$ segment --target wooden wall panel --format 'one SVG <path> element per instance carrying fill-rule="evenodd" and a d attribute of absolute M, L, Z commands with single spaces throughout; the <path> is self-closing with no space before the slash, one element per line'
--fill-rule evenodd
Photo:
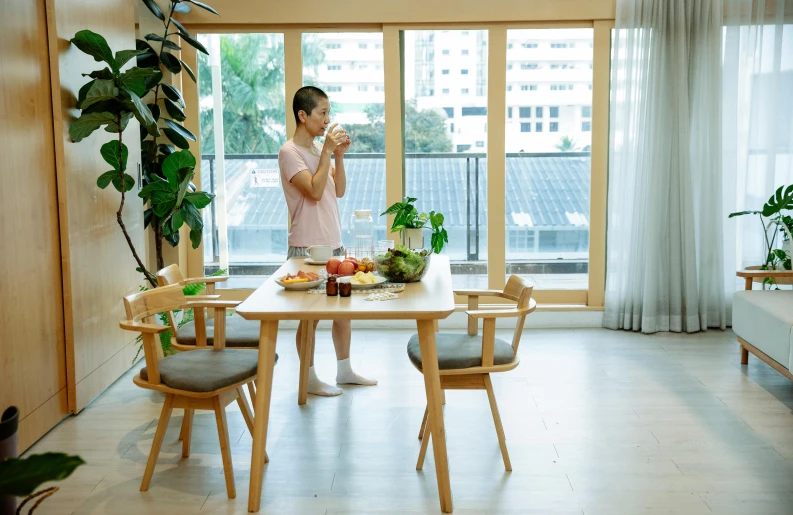
<path fill-rule="evenodd" d="M 58 217 L 46 19 L 44 1 L 25 1 L 1 0 L 0 5 L 0 109 L 0 146 L 2 182 L 0 189 L 0 242 L 0 354 L 0 411 L 13 404 L 20 409 L 20 450 L 24 450 L 66 415 L 66 366 L 65 362 Z"/>
<path fill-rule="evenodd" d="M 128 350 L 134 335 L 119 329 L 118 321 L 124 317 L 122 296 L 136 292 L 143 283 L 142 276 L 135 271 L 136 264 L 116 221 L 115 213 L 119 207 L 120 194 L 112 187 L 102 191 L 96 187 L 96 178 L 109 168 L 98 153 L 101 145 L 117 136 L 100 130 L 77 144 L 70 142 L 67 128 L 79 113 L 74 107 L 79 89 L 87 80 L 80 74 L 101 68 L 101 64 L 72 46 L 69 41 L 78 30 L 88 29 L 103 35 L 113 51 L 135 48 L 135 3 L 127 0 L 46 0 L 48 10 L 50 51 L 53 82 L 60 89 L 52 96 L 56 130 L 55 142 L 60 199 L 61 235 L 64 270 L 67 364 L 72 373 L 69 383 L 69 400 L 72 411 L 79 411 L 132 365 Z M 143 207 L 137 196 L 137 183 L 135 189 L 128 192 L 123 217 L 133 242 L 141 256 L 145 255 L 142 218 Z M 136 177 L 140 148 L 137 122 L 132 120 L 124 133 L 124 142 L 129 149 L 128 172 Z"/>

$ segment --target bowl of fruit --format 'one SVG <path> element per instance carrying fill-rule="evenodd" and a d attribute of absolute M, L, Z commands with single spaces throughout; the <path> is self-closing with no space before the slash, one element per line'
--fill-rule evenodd
<path fill-rule="evenodd" d="M 385 277 L 373 274 L 372 272 L 366 272 L 358 271 L 354 276 L 340 277 L 336 280 L 340 283 L 349 282 L 352 289 L 370 289 L 387 281 Z"/>
<path fill-rule="evenodd" d="M 287 290 L 296 290 L 300 291 L 309 290 L 323 283 L 318 274 L 311 272 L 298 271 L 296 275 L 288 274 L 282 277 L 274 279 L 275 283 Z"/>
<path fill-rule="evenodd" d="M 329 275 L 348 276 L 354 276 L 357 272 L 368 273 L 375 273 L 375 264 L 370 258 L 362 258 L 360 261 L 353 257 L 348 257 L 341 260 L 336 258 L 329 260 L 326 264 L 326 270 Z"/>
<path fill-rule="evenodd" d="M 379 274 L 391 282 L 398 283 L 408 283 L 420 281 L 425 275 L 429 268 L 429 264 L 432 253 L 427 250 L 422 250 L 417 252 L 409 249 L 401 245 L 396 245 L 396 247 L 383 254 L 375 256 L 376 267 Z"/>

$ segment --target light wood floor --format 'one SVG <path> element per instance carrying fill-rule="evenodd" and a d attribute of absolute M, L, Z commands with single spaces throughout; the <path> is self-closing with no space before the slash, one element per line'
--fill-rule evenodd
<path fill-rule="evenodd" d="M 714 331 L 693 336 L 665 334 L 649 336 L 595 329 L 579 330 L 526 330 L 521 348 L 521 364 L 515 371 L 493 378 L 514 472 L 505 473 L 485 392 L 448 392 L 445 415 L 455 514 L 634 514 L 647 513 L 780 515 L 793 513 L 793 384 L 753 357 L 747 367 L 739 366 L 739 351 L 733 333 Z M 405 349 L 409 331 L 354 331 L 353 356 L 356 370 L 380 379 L 377 387 L 348 387 L 338 398 L 311 398 L 304 408 L 297 407 L 297 365 L 293 331 L 281 333 L 274 386 L 261 514 L 440 514 L 432 452 L 421 473 L 413 470 L 420 445 L 417 435 L 424 408 L 423 380 L 408 362 Z M 138 491 L 162 402 L 161 395 L 134 387 L 131 371 L 79 415 L 66 420 L 35 445 L 29 452 L 61 451 L 77 453 L 87 460 L 36 513 L 157 513 L 245 513 L 252 441 L 236 405 L 228 406 L 238 498 L 227 500 L 213 414 L 196 412 L 191 458 L 181 459 L 177 440 L 182 413 L 175 411 L 149 492 Z M 335 361 L 328 331 L 318 333 L 317 366 L 321 379 L 335 378 Z"/>

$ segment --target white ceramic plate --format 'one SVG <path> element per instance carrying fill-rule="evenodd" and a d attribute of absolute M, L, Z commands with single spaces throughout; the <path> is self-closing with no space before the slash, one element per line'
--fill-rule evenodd
<path fill-rule="evenodd" d="M 315 261 L 310 258 L 310 257 L 306 257 L 308 258 L 305 258 L 304 263 L 308 265 L 312 265 L 319 266 L 327 264 L 329 260 L 321 261 Z"/>
<path fill-rule="evenodd" d="M 309 290 L 318 286 L 324 283 L 324 280 L 321 279 L 316 281 L 303 282 L 293 283 L 284 283 L 279 279 L 275 279 L 275 283 L 287 290 L 296 291 L 302 291 Z"/>
<path fill-rule="evenodd" d="M 352 289 L 361 290 L 370 289 L 377 285 L 385 283 L 387 280 L 386 278 L 381 276 L 375 275 L 375 283 L 367 284 L 362 284 L 354 283 L 350 281 L 353 276 L 341 277 L 337 279 L 337 282 L 342 283 L 350 282 Z"/>

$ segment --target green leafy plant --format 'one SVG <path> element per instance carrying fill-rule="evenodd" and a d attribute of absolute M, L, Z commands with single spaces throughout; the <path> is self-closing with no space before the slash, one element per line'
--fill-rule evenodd
<path fill-rule="evenodd" d="M 86 463 L 78 456 L 72 456 L 62 453 L 44 453 L 21 458 L 10 458 L 0 462 L 0 497 L 7 496 L 26 497 L 17 509 L 17 513 L 21 513 L 22 508 L 29 502 L 37 499 L 28 513 L 32 513 L 41 503 L 45 499 L 55 493 L 59 488 L 55 486 L 36 492 L 37 487 L 46 482 L 62 480 L 69 476 L 76 468 Z"/>
<path fill-rule="evenodd" d="M 780 186 L 764 205 L 762 210 L 748 210 L 729 214 L 729 218 L 747 215 L 758 215 L 762 226 L 765 244 L 764 254 L 766 262 L 761 265 L 762 270 L 775 270 L 781 265 L 784 269 L 789 270 L 793 268 L 790 255 L 783 250 L 776 247 L 777 235 L 781 234 L 783 241 L 792 241 L 791 232 L 793 225 L 793 218 L 782 211 L 793 209 L 793 185 L 788 186 Z M 764 284 L 775 285 L 775 279 L 768 277 L 764 279 Z"/>
<path fill-rule="evenodd" d="M 403 201 L 395 203 L 379 216 L 394 214 L 395 218 L 391 228 L 391 232 L 400 232 L 406 229 L 422 229 L 429 223 L 432 230 L 431 241 L 431 247 L 434 252 L 441 253 L 445 243 L 448 243 L 448 234 L 443 225 L 445 216 L 432 210 L 429 214 L 423 212 L 419 213 L 413 203 L 417 201 L 417 198 L 409 197 L 405 197 Z"/>
<path fill-rule="evenodd" d="M 136 50 L 142 52 L 137 58 L 138 68 L 154 72 L 146 83 L 145 93 L 153 96 L 153 102 L 149 105 L 154 119 L 164 125 L 161 130 L 167 140 L 160 140 L 161 134 L 150 131 L 141 131 L 141 159 L 143 174 L 143 187 L 139 195 L 149 205 L 144 214 L 145 227 L 151 226 L 155 234 L 155 250 L 158 270 L 165 267 L 162 244 L 163 240 L 174 247 L 178 246 L 180 239 L 179 230 L 185 223 L 190 229 L 190 238 L 193 248 L 198 248 L 202 240 L 203 220 L 199 211 L 210 203 L 215 195 L 195 190 L 191 183 L 197 160 L 189 150 L 189 141 L 196 141 L 196 136 L 182 124 L 186 119 L 184 98 L 178 88 L 164 81 L 164 70 L 175 75 L 183 71 L 196 83 L 195 73 L 187 64 L 171 52 L 182 50 L 178 43 L 188 44 L 208 56 L 208 50 L 184 28 L 174 17 L 175 13 L 190 13 L 192 5 L 217 15 L 217 11 L 208 5 L 194 0 L 169 0 L 167 12 L 163 11 L 154 0 L 141 0 L 151 13 L 162 22 L 163 30 L 161 34 L 150 33 L 136 41 Z M 177 160 L 172 159 L 172 155 L 179 155 Z M 183 149 L 177 153 L 175 147 Z M 178 35 L 178 40 L 170 39 Z"/>

